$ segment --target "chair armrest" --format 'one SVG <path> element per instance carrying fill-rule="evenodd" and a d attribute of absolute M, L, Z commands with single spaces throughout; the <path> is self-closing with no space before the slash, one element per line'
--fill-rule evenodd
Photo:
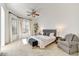
<path fill-rule="evenodd" d="M 58 43 L 62 43 L 61 44 L 65 42 L 68 42 L 60 39 L 59 38 Z"/>
<path fill-rule="evenodd" d="M 67 39 L 60 37 L 59 38 L 58 40 L 65 41 Z"/>
<path fill-rule="evenodd" d="M 64 38 L 59 39 L 62 41 L 63 41 L 67 40 Z"/>

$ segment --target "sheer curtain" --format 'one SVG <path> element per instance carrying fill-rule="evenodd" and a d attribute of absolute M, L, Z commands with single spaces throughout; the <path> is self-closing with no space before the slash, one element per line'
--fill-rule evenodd
<path fill-rule="evenodd" d="M 22 23 L 21 21 L 22 25 L 22 28 L 21 26 L 22 30 L 22 34 L 21 32 L 22 37 L 28 37 L 26 36 L 30 35 L 30 25 L 29 20 L 25 19 L 22 19 Z"/>
<path fill-rule="evenodd" d="M 22 25 L 23 31 L 22 29 L 23 33 L 28 33 L 29 31 L 29 21 L 25 19 L 24 19 L 22 24 L 24 25 Z"/>
<path fill-rule="evenodd" d="M 27 44 L 28 42 L 28 38 L 30 34 L 30 25 L 29 20 L 24 19 L 23 18 L 21 23 L 22 25 L 21 29 L 22 27 L 22 31 L 21 36 L 23 44 Z"/>

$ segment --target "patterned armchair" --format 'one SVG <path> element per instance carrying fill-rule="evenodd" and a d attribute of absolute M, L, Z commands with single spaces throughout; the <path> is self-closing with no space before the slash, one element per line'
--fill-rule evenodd
<path fill-rule="evenodd" d="M 78 51 L 78 45 L 79 39 L 76 35 L 71 33 L 72 34 L 67 34 L 64 39 L 63 41 L 63 39 L 61 40 L 62 39 L 58 40 L 58 47 L 60 48 L 69 54 L 70 54 L 74 53 Z"/>

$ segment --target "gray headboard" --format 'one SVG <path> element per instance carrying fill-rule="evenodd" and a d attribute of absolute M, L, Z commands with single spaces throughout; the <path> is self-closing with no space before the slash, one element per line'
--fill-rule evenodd
<path fill-rule="evenodd" d="M 50 33 L 54 33 L 54 36 L 56 36 L 57 32 L 56 34 L 56 29 L 43 29 L 43 35 L 45 35 L 49 36 Z"/>

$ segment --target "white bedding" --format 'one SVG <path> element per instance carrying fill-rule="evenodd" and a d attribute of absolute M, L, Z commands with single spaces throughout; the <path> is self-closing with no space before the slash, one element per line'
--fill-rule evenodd
<path fill-rule="evenodd" d="M 37 40 L 38 42 L 38 46 L 41 48 L 46 48 L 44 47 L 51 43 L 55 41 L 56 37 L 54 36 L 49 36 L 39 35 L 35 35 L 37 36 L 32 36 L 29 38 L 33 38 Z"/>

